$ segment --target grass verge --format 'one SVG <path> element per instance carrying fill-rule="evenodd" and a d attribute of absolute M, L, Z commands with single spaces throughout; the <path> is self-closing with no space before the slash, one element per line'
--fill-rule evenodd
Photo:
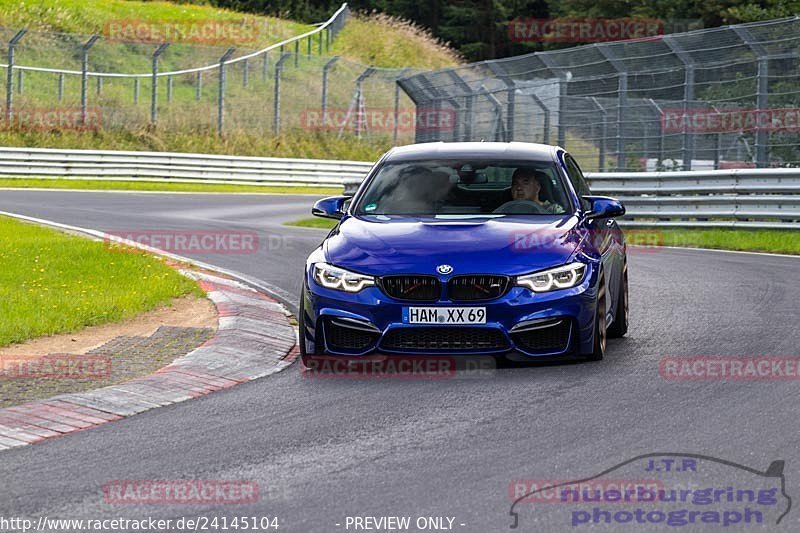
<path fill-rule="evenodd" d="M 758 230 L 736 229 L 686 229 L 671 228 L 650 231 L 660 233 L 663 246 L 689 247 L 788 254 L 800 255 L 800 231 L 794 230 Z"/>
<path fill-rule="evenodd" d="M 334 227 L 337 222 L 336 220 L 318 217 L 311 217 L 285 223 L 284 225 L 291 226 L 324 229 L 330 229 Z"/>
<path fill-rule="evenodd" d="M 0 217 L 0 301 L 0 347 L 42 336 L 77 331 L 87 326 L 120 321 L 169 302 L 174 298 L 189 294 L 203 296 L 195 282 L 181 275 L 161 261 L 142 252 L 110 247 L 105 243 L 94 241 L 4 217 Z"/>
<path fill-rule="evenodd" d="M 241 193 L 274 194 L 295 194 L 334 195 L 343 193 L 341 188 L 293 187 L 238 185 L 191 183 L 132 182 L 122 181 L 82 180 L 19 178 L 0 178 L 0 188 L 38 188 L 64 190 L 107 190 L 140 191 L 189 192 Z"/>

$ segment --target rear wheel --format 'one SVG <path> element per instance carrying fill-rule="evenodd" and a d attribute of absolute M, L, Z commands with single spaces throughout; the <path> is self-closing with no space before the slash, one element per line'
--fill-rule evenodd
<path fill-rule="evenodd" d="M 601 281 L 598 291 L 595 320 L 593 352 L 587 359 L 590 361 L 599 361 L 603 359 L 605 353 L 607 337 L 606 322 L 606 293 L 604 283 Z"/>
<path fill-rule="evenodd" d="M 628 327 L 629 304 L 628 273 L 627 264 L 624 264 L 619 289 L 619 293 L 615 308 L 614 321 L 608 329 L 608 338 L 618 338 L 622 337 L 627 333 Z"/>

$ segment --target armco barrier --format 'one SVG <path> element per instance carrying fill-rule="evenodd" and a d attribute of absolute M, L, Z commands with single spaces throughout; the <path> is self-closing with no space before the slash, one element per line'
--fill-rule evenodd
<path fill-rule="evenodd" d="M 9 177 L 47 177 L 73 179 L 93 179 L 127 181 L 154 181 L 161 182 L 264 185 L 319 187 L 336 187 L 348 182 L 360 182 L 373 164 L 366 162 L 247 157 L 182 153 L 123 151 L 68 150 L 17 148 L 0 148 L 0 174 Z"/>
<path fill-rule="evenodd" d="M 734 227 L 800 229 L 800 169 L 777 168 L 773 169 L 739 169 L 704 171 L 602 173 L 586 173 L 594 194 L 612 196 L 624 201 L 628 213 L 623 221 L 626 225 L 655 226 Z M 322 187 L 344 187 L 347 194 L 354 192 L 373 164 L 369 162 L 247 157 L 178 153 L 40 149 L 24 148 L 0 148 L 0 174 L 9 177 L 47 177 L 73 179 L 85 178 L 111 180 Z"/>

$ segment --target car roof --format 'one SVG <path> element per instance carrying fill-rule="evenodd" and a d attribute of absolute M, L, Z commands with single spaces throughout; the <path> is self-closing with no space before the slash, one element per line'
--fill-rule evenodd
<path fill-rule="evenodd" d="M 519 142 L 432 142 L 396 147 L 387 154 L 386 161 L 408 161 L 438 159 L 481 159 L 492 158 L 511 160 L 538 161 L 552 161 L 555 147 L 550 145 Z"/>

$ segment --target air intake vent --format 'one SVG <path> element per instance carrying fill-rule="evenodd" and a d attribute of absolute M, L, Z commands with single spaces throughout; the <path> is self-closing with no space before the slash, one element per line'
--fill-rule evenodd
<path fill-rule="evenodd" d="M 441 292 L 440 283 L 438 279 L 432 276 L 414 275 L 404 275 L 402 276 L 387 276 L 380 279 L 380 283 L 384 292 L 393 298 L 402 300 L 425 301 L 435 301 L 439 299 Z"/>
<path fill-rule="evenodd" d="M 448 294 L 450 299 L 454 301 L 472 301 L 489 300 L 497 298 L 503 295 L 507 291 L 509 284 L 509 278 L 505 276 L 489 275 L 463 275 L 452 278 L 448 283 Z"/>

